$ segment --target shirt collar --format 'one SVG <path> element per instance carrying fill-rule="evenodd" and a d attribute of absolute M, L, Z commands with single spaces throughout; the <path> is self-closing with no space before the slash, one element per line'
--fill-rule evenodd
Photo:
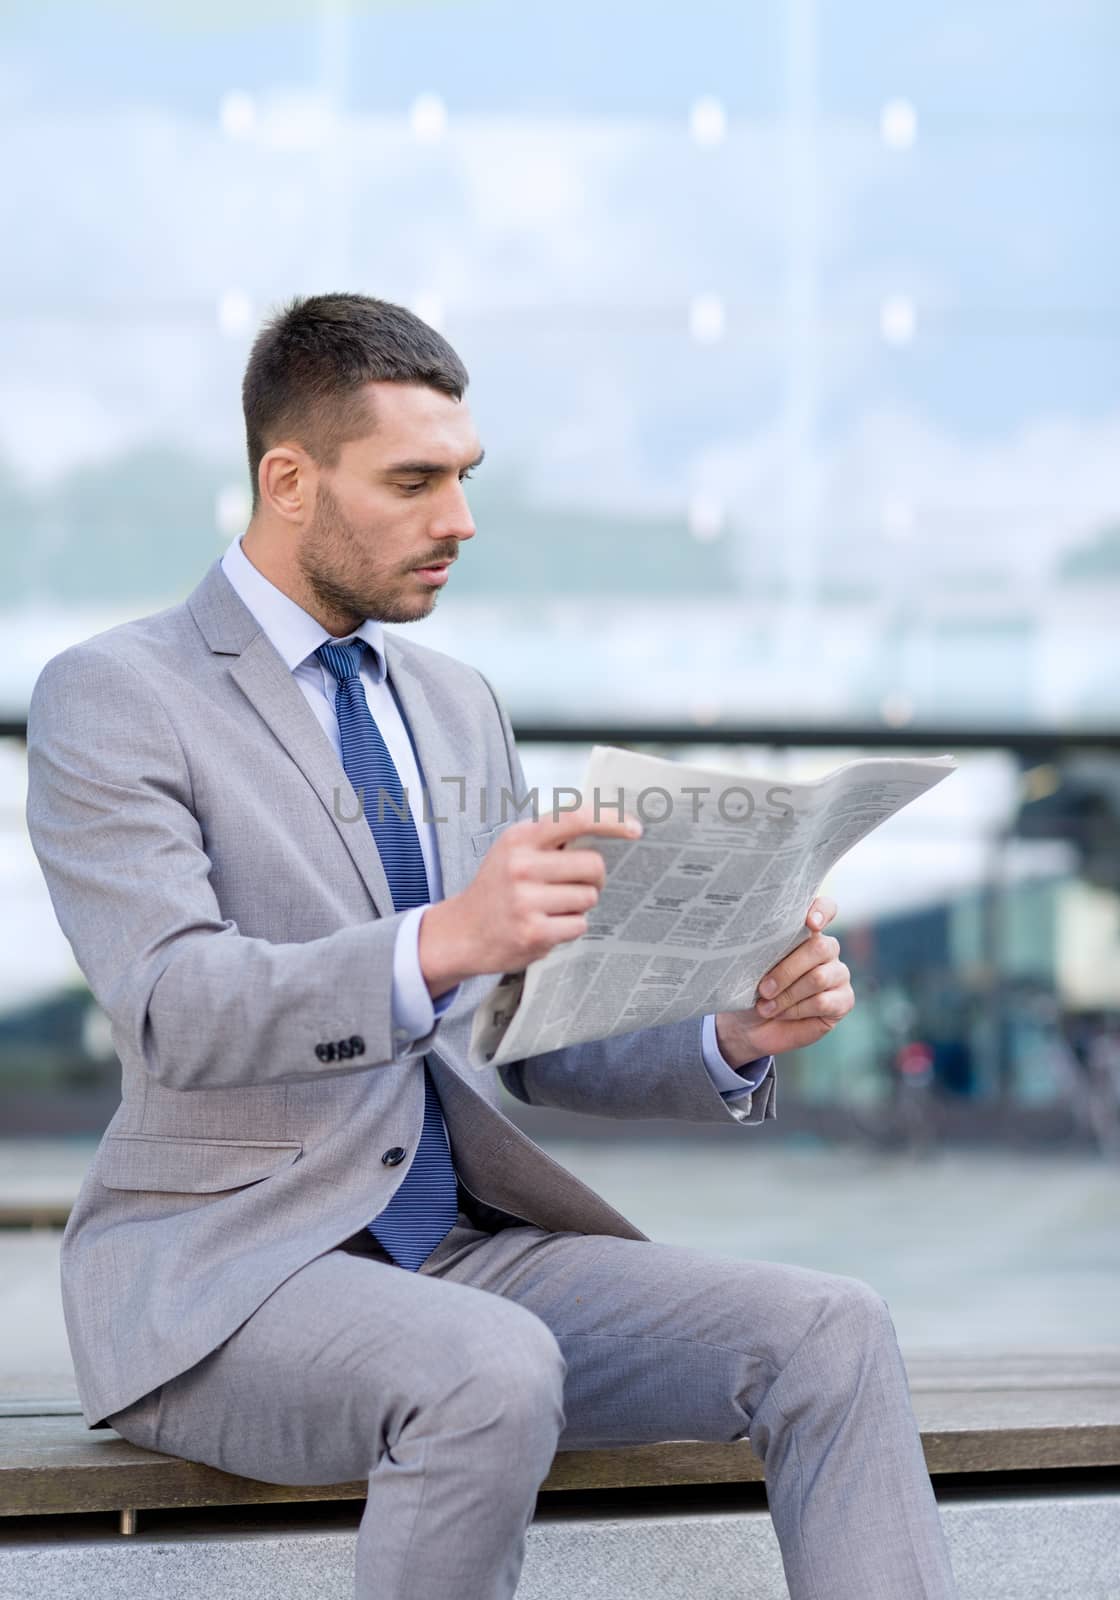
<path fill-rule="evenodd" d="M 383 681 L 386 674 L 383 624 L 373 619 L 365 619 L 353 633 L 336 639 L 312 616 L 262 574 L 243 552 L 240 537 L 231 542 L 222 559 L 222 569 L 229 582 L 292 672 L 324 642 L 344 643 L 359 638 L 370 646 L 369 664 L 377 682 Z"/>

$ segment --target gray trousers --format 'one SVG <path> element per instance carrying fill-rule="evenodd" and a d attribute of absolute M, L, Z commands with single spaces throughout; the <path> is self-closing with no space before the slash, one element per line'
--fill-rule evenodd
<path fill-rule="evenodd" d="M 728 1441 L 747 1436 L 764 1462 L 769 1503 L 792 1600 L 953 1600 L 956 1591 L 891 1320 L 884 1302 L 857 1280 L 763 1262 L 721 1260 L 691 1249 L 518 1226 L 491 1232 L 465 1212 L 419 1274 L 401 1270 L 364 1233 L 313 1260 L 282 1284 L 230 1338 L 198 1364 L 109 1419 L 125 1439 L 256 1479 L 287 1484 L 322 1484 L 368 1477 L 369 1491 L 357 1542 L 357 1600 L 508 1600 L 515 1592 L 536 1493 L 556 1450 L 680 1439 Z"/>

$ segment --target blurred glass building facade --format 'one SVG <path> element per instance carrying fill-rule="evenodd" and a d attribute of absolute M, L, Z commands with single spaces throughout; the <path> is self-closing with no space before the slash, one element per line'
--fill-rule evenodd
<path fill-rule="evenodd" d="M 0 1081 L 11 1131 L 99 1129 L 117 1101 L 107 1027 L 82 989 L 24 837 L 21 722 L 40 665 L 68 642 L 183 597 L 248 516 L 238 383 L 258 320 L 292 294 L 351 288 L 407 303 L 444 330 L 466 360 L 487 460 L 471 490 L 479 530 L 421 638 L 486 670 L 533 742 L 526 761 L 542 784 L 578 779 L 589 739 L 634 739 L 722 766 L 816 773 L 874 743 L 963 753 L 961 774 L 859 849 L 833 877 L 861 1005 L 838 1033 L 783 1069 L 786 1107 L 840 1108 L 830 1127 L 869 1126 L 919 1081 L 994 1135 L 1010 1115 L 1107 1143 L 1120 989 L 1120 225 L 1114 191 L 1120 13 L 1108 0 L 1002 3 L 789 0 L 528 7 L 507 1 L 47 4 L 4 10 L 0 113 L 5 160 L 0 452 L 0 713 L 12 736 L 0 746 L 5 914 L 0 927 Z"/>

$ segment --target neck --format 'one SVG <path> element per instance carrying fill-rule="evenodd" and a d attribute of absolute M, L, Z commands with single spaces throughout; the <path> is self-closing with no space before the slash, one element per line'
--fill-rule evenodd
<path fill-rule="evenodd" d="M 242 553 L 260 573 L 323 626 L 333 638 L 343 637 L 353 632 L 365 619 L 325 604 L 311 589 L 299 568 L 290 555 L 291 544 L 285 544 L 282 551 L 255 519 L 249 525 L 241 541 Z"/>

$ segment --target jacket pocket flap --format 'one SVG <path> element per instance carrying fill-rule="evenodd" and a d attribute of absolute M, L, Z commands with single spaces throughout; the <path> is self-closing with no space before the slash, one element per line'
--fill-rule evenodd
<path fill-rule="evenodd" d="M 475 855 L 483 857 L 517 818 L 512 818 L 476 832 L 470 837 Z"/>
<path fill-rule="evenodd" d="M 303 1148 L 298 1141 L 245 1141 L 125 1134 L 108 1136 L 102 1148 L 97 1177 L 104 1186 L 114 1189 L 200 1193 L 218 1192 L 252 1184 L 294 1163 Z"/>

